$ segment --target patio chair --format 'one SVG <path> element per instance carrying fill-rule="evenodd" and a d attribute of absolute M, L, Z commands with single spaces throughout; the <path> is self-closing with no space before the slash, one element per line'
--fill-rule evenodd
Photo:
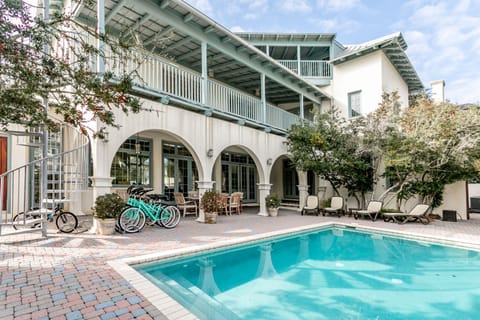
<path fill-rule="evenodd" d="M 331 203 L 330 207 L 323 208 L 322 211 L 322 215 L 324 216 L 327 214 L 336 214 L 339 218 L 343 212 L 344 206 L 344 199 L 341 197 L 332 197 L 331 199 Z"/>
<path fill-rule="evenodd" d="M 376 220 L 380 214 L 383 204 L 381 201 L 370 201 L 368 205 L 366 210 L 357 210 L 353 212 L 354 218 L 358 219 L 361 215 L 362 217 L 369 216 L 372 221 L 376 221 Z"/>
<path fill-rule="evenodd" d="M 301 211 L 301 215 L 307 214 L 308 213 L 312 213 L 316 214 L 317 217 L 319 213 L 319 207 L 318 209 L 319 204 L 319 201 L 317 196 L 309 195 L 306 200 L 306 205 Z"/>
<path fill-rule="evenodd" d="M 239 212 L 242 212 L 243 209 L 242 204 L 243 206 L 243 201 L 244 193 L 242 192 L 234 192 L 230 195 L 233 197 L 234 195 L 238 195 L 239 197 Z"/>
<path fill-rule="evenodd" d="M 419 221 L 423 224 L 428 224 L 430 221 L 427 215 L 429 209 L 429 205 L 423 204 L 418 204 L 408 213 L 391 213 L 387 212 L 383 213 L 385 223 L 386 222 L 391 221 L 396 222 L 400 224 L 403 224 L 410 221 Z"/>
<path fill-rule="evenodd" d="M 228 202 L 229 208 L 230 214 L 232 214 L 234 212 L 239 215 L 240 215 L 240 205 L 241 201 L 240 194 L 236 193 L 232 193 L 232 194 L 230 197 L 229 204 Z"/>
<path fill-rule="evenodd" d="M 182 193 L 178 192 L 174 192 L 174 196 L 177 207 L 180 211 L 183 211 L 183 217 L 184 217 L 188 214 L 192 213 L 196 215 L 198 215 L 198 209 L 197 205 L 195 201 L 186 201 Z"/>

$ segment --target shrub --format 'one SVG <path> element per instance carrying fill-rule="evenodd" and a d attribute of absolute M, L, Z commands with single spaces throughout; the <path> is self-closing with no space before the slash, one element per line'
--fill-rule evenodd
<path fill-rule="evenodd" d="M 109 193 L 97 197 L 95 203 L 94 207 L 92 207 L 93 216 L 99 219 L 103 219 L 116 218 L 121 212 L 125 204 L 121 196 L 116 193 Z"/>
<path fill-rule="evenodd" d="M 269 208 L 278 208 L 280 205 L 280 197 L 276 194 L 271 194 L 267 196 L 266 196 L 265 200 L 266 202 L 266 206 Z"/>
<path fill-rule="evenodd" d="M 205 212 L 210 213 L 221 211 L 223 208 L 223 204 L 219 193 L 211 190 L 212 191 L 206 191 L 201 198 L 201 204 Z"/>

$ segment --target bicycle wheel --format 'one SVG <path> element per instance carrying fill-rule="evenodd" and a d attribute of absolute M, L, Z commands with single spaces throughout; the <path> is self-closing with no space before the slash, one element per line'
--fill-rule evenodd
<path fill-rule="evenodd" d="M 25 214 L 26 213 L 22 212 L 13 217 L 12 222 L 14 223 L 12 227 L 16 230 L 24 230 L 29 229 L 40 228 L 41 226 L 41 222 L 28 223 L 31 222 L 35 219 L 35 220 L 41 217 L 38 215 L 34 215 L 29 213 Z"/>
<path fill-rule="evenodd" d="M 70 233 L 74 231 L 77 228 L 78 224 L 78 220 L 76 216 L 71 212 L 63 211 L 57 216 L 56 221 L 56 225 L 59 230 L 60 231 L 64 233 Z"/>
<path fill-rule="evenodd" d="M 160 219 L 160 222 L 165 228 L 170 229 L 175 227 L 179 224 L 181 215 L 180 214 L 179 209 L 175 206 L 168 206 L 162 211 Z"/>
<path fill-rule="evenodd" d="M 145 215 L 141 209 L 134 207 L 128 207 L 122 211 L 119 217 L 119 225 L 122 230 L 127 233 L 132 233 L 141 231 L 145 225 L 146 219 Z"/>

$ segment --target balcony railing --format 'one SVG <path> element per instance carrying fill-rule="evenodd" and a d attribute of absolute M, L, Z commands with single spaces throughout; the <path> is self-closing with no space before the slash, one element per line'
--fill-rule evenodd
<path fill-rule="evenodd" d="M 134 62 L 130 61 L 126 64 L 113 60 L 106 60 L 106 71 L 111 71 L 116 74 L 135 71 L 135 81 L 143 87 L 152 90 L 178 98 L 182 99 L 194 104 L 201 105 L 202 80 L 200 74 L 180 67 L 172 63 L 147 53 L 137 51 L 135 60 L 140 62 Z M 267 106 L 267 116 L 264 120 L 260 98 L 256 97 L 214 80 L 209 79 L 207 82 L 208 93 L 207 106 L 214 110 L 277 129 L 286 130 L 294 123 L 299 123 L 299 117 L 280 108 L 270 105 Z"/>
<path fill-rule="evenodd" d="M 326 78 L 329 79 L 332 77 L 332 68 L 331 63 L 326 61 L 310 60 L 300 60 L 300 74 L 298 68 L 298 60 L 278 60 L 278 62 L 301 76 L 306 77 Z"/>

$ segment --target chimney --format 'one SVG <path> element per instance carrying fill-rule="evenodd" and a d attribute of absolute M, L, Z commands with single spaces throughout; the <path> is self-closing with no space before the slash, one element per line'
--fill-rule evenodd
<path fill-rule="evenodd" d="M 445 82 L 446 81 L 442 80 L 431 81 L 431 90 L 432 98 L 435 103 L 440 103 L 445 102 Z"/>

